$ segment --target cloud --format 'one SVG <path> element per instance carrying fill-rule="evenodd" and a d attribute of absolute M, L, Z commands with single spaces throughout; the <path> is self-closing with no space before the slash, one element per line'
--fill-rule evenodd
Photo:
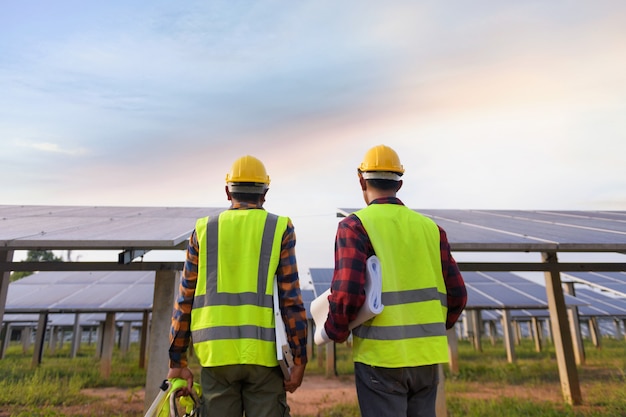
<path fill-rule="evenodd" d="M 33 198 L 90 204 L 96 201 L 144 204 L 194 204 L 223 203 L 223 176 L 233 159 L 249 152 L 265 161 L 273 181 L 270 204 L 316 212 L 329 207 L 362 204 L 354 170 L 366 149 L 381 142 L 397 148 L 408 169 L 403 194 L 410 206 L 470 207 L 588 206 L 606 201 L 623 202 L 623 163 L 625 126 L 626 60 L 620 52 L 626 35 L 622 22 L 626 7 L 617 1 L 578 7 L 564 2 L 509 2 L 451 7 L 444 4 L 401 1 L 385 6 L 371 2 L 352 4 L 326 2 L 283 4 L 272 2 L 190 2 L 183 7 L 159 1 L 147 10 L 142 2 L 81 6 L 63 1 L 52 6 L 42 1 L 37 9 L 11 3 L 0 17 L 0 136 L 16 140 L 0 140 L 0 172 L 28 171 L 10 196 L 17 203 Z M 200 184 L 201 192 L 177 192 L 191 178 Z M 53 180 L 56 185 L 42 193 L 42 182 Z"/>
<path fill-rule="evenodd" d="M 88 153 L 87 149 L 81 147 L 71 148 L 65 148 L 56 143 L 44 142 L 38 142 L 18 141 L 17 146 L 34 150 L 39 152 L 59 154 L 74 156 L 80 156 L 84 155 Z"/>

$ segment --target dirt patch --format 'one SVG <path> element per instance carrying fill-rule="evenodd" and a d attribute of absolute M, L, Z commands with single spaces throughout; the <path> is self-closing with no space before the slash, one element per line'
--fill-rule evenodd
<path fill-rule="evenodd" d="M 305 416 L 318 416 L 321 411 L 340 404 L 357 404 L 357 399 L 353 376 L 344 376 L 329 378 L 317 375 L 306 375 L 302 385 L 295 393 L 287 393 L 287 399 L 290 406 L 292 415 Z M 54 410 L 65 416 L 109 416 L 144 417 L 144 389 L 100 388 L 98 389 L 88 389 L 81 391 L 90 398 L 86 404 L 71 406 L 59 407 Z M 564 402 L 559 384 L 543 384 L 533 387 L 483 383 L 466 383 L 463 392 L 446 393 L 447 397 L 490 400 L 507 397 L 539 402 L 547 401 L 557 403 Z M 12 415 L 12 411 L 20 410 L 5 410 L 0 408 L 0 417 L 7 417 Z"/>
<path fill-rule="evenodd" d="M 302 386 L 294 393 L 288 393 L 287 397 L 292 415 L 305 415 L 316 416 L 321 410 L 345 403 L 356 403 L 356 393 L 353 376 L 345 376 L 334 378 L 327 378 L 323 376 L 311 375 L 305 376 Z M 60 407 L 55 409 L 66 416 L 79 416 L 83 415 L 98 416 L 122 415 L 127 416 L 144 416 L 144 390 L 135 390 L 110 387 L 108 388 L 86 389 L 81 392 L 90 398 L 89 403 L 80 405 Z M 12 414 L 4 414 L 0 410 L 0 417 L 9 416 Z"/>
<path fill-rule="evenodd" d="M 462 398 L 488 400 L 497 399 L 503 397 L 507 397 L 519 399 L 527 399 L 531 401 L 539 402 L 546 401 L 558 403 L 563 401 L 562 393 L 558 384 L 549 385 L 543 385 L 539 387 L 518 386 L 510 385 L 495 384 L 480 382 L 482 383 L 467 383 L 467 392 L 457 392 L 447 395 Z"/>
<path fill-rule="evenodd" d="M 356 390 L 353 376 L 343 376 L 335 378 L 328 378 L 321 376 L 305 376 L 303 383 L 299 389 L 294 393 L 288 393 L 287 398 L 291 411 L 291 415 L 307 415 L 316 416 L 321 411 L 339 404 L 353 403 L 357 403 Z"/>

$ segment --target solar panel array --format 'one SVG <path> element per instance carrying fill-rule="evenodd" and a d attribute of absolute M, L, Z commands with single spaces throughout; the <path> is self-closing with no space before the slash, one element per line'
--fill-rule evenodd
<path fill-rule="evenodd" d="M 547 296 L 545 287 L 510 272 L 481 272 L 467 271 L 463 273 L 468 295 L 467 309 L 479 309 L 483 310 L 496 309 L 508 309 L 512 310 L 529 309 L 546 309 L 548 305 Z M 585 303 L 566 294 L 565 299 L 566 305 L 581 305 Z"/>
<path fill-rule="evenodd" d="M 626 272 L 569 272 L 564 274 L 563 280 L 569 279 L 573 281 L 583 283 L 595 288 L 596 288 L 626 297 Z"/>
<path fill-rule="evenodd" d="M 313 290 L 311 291 L 312 297 L 311 301 L 329 289 L 332 280 L 333 272 L 333 268 L 310 268 L 309 271 L 311 279 L 313 286 Z M 307 318 L 313 319 L 310 311 L 310 302 L 305 302 L 305 306 L 307 313 Z"/>
<path fill-rule="evenodd" d="M 545 287 L 510 272 L 463 272 L 468 295 L 467 309 L 495 310 L 504 309 L 547 309 L 548 305 Z M 321 294 L 329 288 L 332 280 L 333 268 L 311 268 L 310 273 L 317 294 Z M 583 305 L 587 303 L 565 294 L 566 305 Z"/>
<path fill-rule="evenodd" d="M 39 314 L 5 314 L 3 320 L 5 322 L 11 323 L 13 326 L 26 325 L 30 326 L 37 323 L 39 318 Z M 57 314 L 50 314 L 48 317 L 48 325 L 58 327 L 70 327 L 74 326 L 76 318 L 76 314 L 70 314 L 61 313 Z M 79 315 L 79 324 L 82 326 L 95 326 L 104 321 L 106 317 L 106 313 L 84 313 Z M 115 322 L 125 322 L 140 323 L 143 319 L 143 313 L 117 313 L 115 317 Z"/>
<path fill-rule="evenodd" d="M 302 291 L 302 295 L 303 301 L 307 316 L 308 320 L 313 318 L 311 314 L 310 309 L 311 302 L 315 299 L 315 295 L 312 289 L 306 289 Z"/>
<path fill-rule="evenodd" d="M 612 297 L 582 286 L 576 284 L 575 291 L 577 304 L 568 304 L 577 306 L 579 317 L 583 318 L 598 317 L 626 319 L 626 298 L 622 297 Z M 516 319 L 529 318 L 533 317 L 538 318 L 549 318 L 550 316 L 548 309 L 535 309 L 531 310 L 523 309 L 511 311 L 511 318 Z M 482 310 L 481 314 L 482 320 L 500 320 L 501 315 L 498 311 Z M 573 298 L 567 295 L 567 299 Z"/>
<path fill-rule="evenodd" d="M 626 252 L 626 211 L 533 211 L 511 210 L 447 210 L 421 209 L 415 210 L 429 217 L 446 230 L 453 250 L 474 251 L 584 251 Z M 340 208 L 339 215 L 347 215 L 359 209 L 354 208 Z"/>
<path fill-rule="evenodd" d="M 0 231 L 0 246 L 11 249 L 35 249 L 39 248 L 50 249 L 173 249 L 185 242 L 193 229 L 197 218 L 218 213 L 225 208 L 142 207 L 82 206 L 22 206 L 0 205 L 0 217 L 2 224 Z"/>
<path fill-rule="evenodd" d="M 310 268 L 310 272 L 312 281 L 315 289 L 315 294 L 319 295 L 329 289 L 332 281 L 334 269 L 330 268 Z"/>
<path fill-rule="evenodd" d="M 575 290 L 576 298 L 586 302 L 587 305 L 579 307 L 579 315 L 589 317 L 607 317 L 626 318 L 626 298 L 622 297 L 621 298 L 611 297 L 589 289 L 584 289 L 576 285 Z"/>
<path fill-rule="evenodd" d="M 6 313 L 38 313 L 43 310 L 53 313 L 87 312 L 140 312 L 152 309 L 155 271 L 125 271 L 67 272 L 40 272 L 11 283 L 9 286 L 6 305 Z"/>

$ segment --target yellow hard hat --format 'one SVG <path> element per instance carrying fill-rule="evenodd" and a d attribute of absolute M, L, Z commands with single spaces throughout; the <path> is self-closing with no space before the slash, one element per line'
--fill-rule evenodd
<path fill-rule="evenodd" d="M 404 174 L 404 169 L 396 152 L 390 147 L 383 145 L 378 145 L 368 150 L 364 157 L 362 162 L 359 167 L 359 172 L 364 173 L 370 173 L 364 176 L 364 178 L 369 179 L 386 179 L 399 180 L 399 177 Z M 390 175 L 385 175 L 385 173 L 394 173 Z"/>
<path fill-rule="evenodd" d="M 254 192 L 259 193 L 264 191 L 269 186 L 270 180 L 263 163 L 258 159 L 250 155 L 246 155 L 237 159 L 233 164 L 230 171 L 226 176 L 226 182 L 233 192 Z"/>

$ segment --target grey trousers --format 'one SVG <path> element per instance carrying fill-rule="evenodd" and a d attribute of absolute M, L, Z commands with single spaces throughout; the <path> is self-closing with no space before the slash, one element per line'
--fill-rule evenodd
<path fill-rule="evenodd" d="M 217 367 L 203 368 L 201 372 L 201 383 L 204 402 L 203 417 L 242 417 L 245 412 L 245 417 L 289 417 L 290 415 L 283 383 L 283 374 L 279 367 L 267 367 L 255 365 L 230 365 Z"/>
<path fill-rule="evenodd" d="M 439 380 L 438 365 L 431 365 L 403 368 L 388 368 L 374 367 L 361 363 L 355 362 L 355 379 L 359 405 L 362 417 L 436 417 L 436 405 L 437 387 Z"/>

